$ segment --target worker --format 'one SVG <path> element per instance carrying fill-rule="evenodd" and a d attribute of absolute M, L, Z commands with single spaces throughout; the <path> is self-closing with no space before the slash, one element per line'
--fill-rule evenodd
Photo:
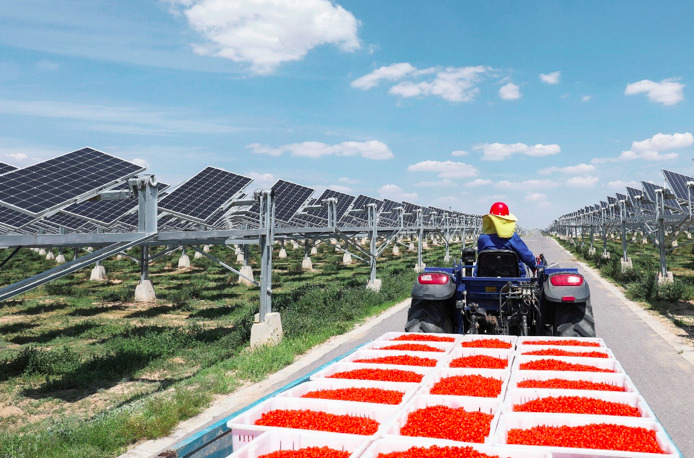
<path fill-rule="evenodd" d="M 534 273 L 537 268 L 537 261 L 534 255 L 516 232 L 516 224 L 517 218 L 509 212 L 508 206 L 502 202 L 495 202 L 490 209 L 489 214 L 483 216 L 482 234 L 478 237 L 478 253 L 484 250 L 502 249 L 515 251 L 519 258 L 519 270 L 522 276 L 526 276 L 526 270 L 523 264 L 527 265 Z"/>

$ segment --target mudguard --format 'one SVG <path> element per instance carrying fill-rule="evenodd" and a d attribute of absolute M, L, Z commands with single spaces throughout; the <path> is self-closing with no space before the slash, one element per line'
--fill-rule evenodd
<path fill-rule="evenodd" d="M 547 300 L 558 303 L 565 302 L 570 302 L 579 303 L 588 301 L 590 298 L 590 292 L 587 280 L 581 274 L 572 273 L 572 275 L 578 275 L 584 278 L 581 285 L 577 286 L 554 286 L 551 281 L 552 276 L 564 274 L 562 272 L 558 272 L 549 275 L 543 286 L 544 295 Z M 563 299 L 569 297 L 573 297 L 573 300 L 566 301 Z"/>
<path fill-rule="evenodd" d="M 436 271 L 442 273 L 443 273 L 449 276 L 449 280 L 445 285 L 433 284 L 422 284 L 417 281 L 413 284 L 411 295 L 413 299 L 436 300 L 446 300 L 451 298 L 455 294 L 456 288 L 455 282 L 448 272 L 444 272 Z"/>

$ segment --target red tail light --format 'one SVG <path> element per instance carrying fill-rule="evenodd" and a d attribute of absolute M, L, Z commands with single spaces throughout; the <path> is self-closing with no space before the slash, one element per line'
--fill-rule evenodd
<path fill-rule="evenodd" d="M 431 273 L 424 273 L 419 275 L 418 280 L 419 284 L 437 284 L 442 285 L 448 283 L 450 278 L 448 274 L 442 273 L 433 272 Z"/>
<path fill-rule="evenodd" d="M 574 274 L 559 274 L 551 277 L 550 280 L 551 284 L 555 286 L 578 286 L 582 285 L 584 280 L 582 276 Z"/>

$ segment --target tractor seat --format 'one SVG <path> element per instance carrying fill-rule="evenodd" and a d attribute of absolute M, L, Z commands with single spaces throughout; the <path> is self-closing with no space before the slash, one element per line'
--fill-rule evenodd
<path fill-rule="evenodd" d="M 511 250 L 482 250 L 478 255 L 476 269 L 478 277 L 520 277 L 519 261 L 517 253 Z"/>

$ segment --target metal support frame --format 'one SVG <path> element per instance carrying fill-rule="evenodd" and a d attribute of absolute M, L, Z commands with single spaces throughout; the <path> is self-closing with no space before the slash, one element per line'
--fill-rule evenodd
<path fill-rule="evenodd" d="M 256 191 L 255 197 L 259 204 L 260 226 L 263 231 L 259 238 L 259 244 L 262 250 L 261 259 L 260 303 L 259 318 L 259 322 L 265 322 L 266 315 L 271 312 L 272 300 L 272 256 L 274 244 L 275 209 L 274 196 L 272 190 Z"/>

